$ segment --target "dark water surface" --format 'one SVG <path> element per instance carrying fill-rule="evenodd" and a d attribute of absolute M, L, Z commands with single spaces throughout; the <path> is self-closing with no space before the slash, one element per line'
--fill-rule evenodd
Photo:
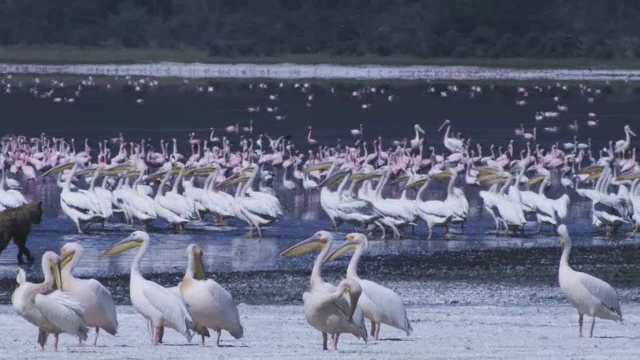
<path fill-rule="evenodd" d="M 513 129 L 523 123 L 527 130 L 538 125 L 538 142 L 546 147 L 555 142 L 573 142 L 573 134 L 566 125 L 579 121 L 578 141 L 593 140 L 594 150 L 623 137 L 622 126 L 628 122 L 633 128 L 640 116 L 640 97 L 633 87 L 618 88 L 600 84 L 599 95 L 584 95 L 576 83 L 566 90 L 553 86 L 541 93 L 530 88 L 526 106 L 516 106 L 515 101 L 522 98 L 513 86 L 486 86 L 472 97 L 467 85 L 442 97 L 447 84 L 378 85 L 378 92 L 355 98 L 351 94 L 358 86 L 334 84 L 311 85 L 304 94 L 287 82 L 282 89 L 272 82 L 267 89 L 250 88 L 246 82 L 216 82 L 214 93 L 197 93 L 195 87 L 206 82 L 161 86 L 138 93 L 123 85 L 124 79 L 114 80 L 111 88 L 86 88 L 73 104 L 61 104 L 32 96 L 25 89 L 0 97 L 3 133 L 37 135 L 42 131 L 55 136 L 75 137 L 77 146 L 85 136 L 94 142 L 120 133 L 132 140 L 151 138 L 157 149 L 159 139 L 177 138 L 185 156 L 187 135 L 193 130 L 206 139 L 210 127 L 216 128 L 218 137 L 225 126 L 254 120 L 254 134 L 267 133 L 273 137 L 289 134 L 299 149 L 306 150 L 307 126 L 314 126 L 314 136 L 321 144 L 354 143 L 348 131 L 362 123 L 366 140 L 382 135 L 387 147 L 392 139 L 413 138 L 413 124 L 418 123 L 427 131 L 425 144 L 443 152 L 442 134 L 435 131 L 444 119 L 452 119 L 453 129 L 484 145 L 506 145 L 513 137 Z M 528 225 L 525 238 L 497 237 L 489 233 L 494 223 L 482 209 L 477 188 L 464 188 L 471 205 L 469 225 L 464 234 L 455 234 L 450 241 L 442 240 L 442 229 L 434 230 L 434 240 L 427 242 L 425 225 L 417 226 L 415 234 L 401 240 L 372 240 L 369 252 L 360 262 L 361 275 L 396 289 L 412 304 L 439 302 L 484 303 L 560 301 L 556 273 L 560 254 L 557 237 L 549 233 L 535 234 L 537 224 Z M 245 225 L 232 220 L 227 227 L 215 227 L 210 222 L 189 224 L 183 234 L 173 234 L 159 221 L 151 232 L 152 245 L 143 262 L 143 272 L 164 285 L 177 285 L 186 265 L 186 245 L 197 242 L 204 250 L 207 270 L 241 302 L 262 304 L 300 302 L 314 257 L 280 258 L 280 251 L 322 229 L 329 229 L 329 223 L 320 207 L 318 193 L 286 192 L 282 187 L 282 177 L 279 173 L 274 185 L 286 216 L 264 232 L 262 239 L 247 238 Z M 39 179 L 23 186 L 28 199 L 45 201 L 45 220 L 34 228 L 27 245 L 38 258 L 46 250 L 58 251 L 65 242 L 78 241 L 86 250 L 76 274 L 98 278 L 111 289 L 119 303 L 128 303 L 128 274 L 134 252 L 111 257 L 100 256 L 103 251 L 138 228 L 114 222 L 87 235 L 76 235 L 74 225 L 59 209 L 59 191 L 51 179 Z M 640 297 L 635 289 L 640 283 L 640 242 L 624 233 L 613 239 L 595 236 L 590 221 L 590 203 L 570 191 L 572 203 L 568 225 L 576 246 L 571 259 L 575 267 L 599 276 L 621 289 L 624 301 L 637 301 Z M 0 302 L 7 303 L 14 288 L 16 246 L 11 244 L 0 257 Z M 344 274 L 348 257 L 325 266 L 325 279 L 335 281 Z M 535 111 L 554 111 L 558 103 L 566 104 L 570 110 L 559 117 L 538 122 L 533 119 Z M 24 267 L 33 282 L 42 276 L 39 264 Z M 601 124 L 596 129 L 585 126 L 588 112 L 595 112 Z M 541 127 L 559 126 L 559 133 L 543 134 Z M 339 244 L 349 228 L 345 226 L 334 236 Z M 72 96 L 75 88 L 60 90 L 58 96 Z M 261 113 L 248 114 L 248 107 L 262 106 Z M 430 195 L 443 199 L 442 185 Z M 266 107 L 278 106 L 277 114 L 264 111 Z M 518 150 L 525 146 L 522 138 L 515 141 Z M 278 94 L 278 101 L 268 100 L 268 94 Z M 311 107 L 306 106 L 310 93 L 314 95 Z M 275 120 L 275 114 L 287 116 L 284 120 Z M 363 103 L 371 104 L 370 110 L 362 110 Z M 378 94 L 381 87 L 387 89 L 384 95 Z M 143 97 L 142 106 L 134 100 Z M 229 135 L 235 145 L 238 137 Z M 585 99 L 594 96 L 593 104 Z"/>

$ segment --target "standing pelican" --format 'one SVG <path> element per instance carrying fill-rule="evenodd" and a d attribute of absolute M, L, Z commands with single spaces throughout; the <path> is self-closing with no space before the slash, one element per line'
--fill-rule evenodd
<path fill-rule="evenodd" d="M 308 323 L 321 332 L 323 337 L 323 350 L 327 350 L 328 333 L 332 335 L 333 343 L 336 350 L 340 334 L 346 332 L 350 333 L 359 338 L 367 339 L 367 333 L 361 311 L 357 307 L 358 300 L 362 292 L 360 285 L 355 281 L 347 279 L 341 281 L 338 287 L 323 281 L 321 277 L 321 268 L 331 246 L 333 236 L 325 231 L 319 231 L 309 238 L 295 245 L 281 253 L 281 256 L 296 256 L 320 249 L 314 264 L 310 279 L 310 291 L 303 293 L 304 311 Z M 343 296 L 346 291 L 350 294 L 349 300 Z"/>
<path fill-rule="evenodd" d="M 186 337 L 189 342 L 193 335 L 190 330 L 192 326 L 192 320 L 183 302 L 178 296 L 157 283 L 145 279 L 140 272 L 140 263 L 150 244 L 149 235 L 143 231 L 135 231 L 128 237 L 119 242 L 103 253 L 103 255 L 115 255 L 136 247 L 140 247 L 135 257 L 131 268 L 130 283 L 130 296 L 133 307 L 147 320 L 152 328 L 152 341 L 154 345 L 158 345 L 162 336 L 164 326 L 172 328 Z"/>
<path fill-rule="evenodd" d="M 346 236 L 347 242 L 328 256 L 324 263 L 329 262 L 337 258 L 349 250 L 355 250 L 347 268 L 347 279 L 351 279 L 358 282 L 362 288 L 363 292 L 358 303 L 365 317 L 371 321 L 371 334 L 377 341 L 379 338 L 380 325 L 384 323 L 396 328 L 403 330 L 408 336 L 411 334 L 412 328 L 405 309 L 402 298 L 392 290 L 387 288 L 372 281 L 360 279 L 357 274 L 357 267 L 359 259 L 368 247 L 368 240 L 365 235 L 358 233 L 351 233 Z"/>
<path fill-rule="evenodd" d="M 115 305 L 111 293 L 98 281 L 94 279 L 80 279 L 73 276 L 73 269 L 77 266 L 82 256 L 83 248 L 79 243 L 73 242 L 64 245 L 61 250 L 61 270 L 62 290 L 73 295 L 85 309 L 84 319 L 88 327 L 95 327 L 96 331 L 96 336 L 93 345 L 96 346 L 100 328 L 112 335 L 117 334 L 118 323 Z"/>
<path fill-rule="evenodd" d="M 625 125 L 624 128 L 625 135 L 625 139 L 616 141 L 615 146 L 615 153 L 619 153 L 621 155 L 621 159 L 625 151 L 629 148 L 631 143 L 631 139 L 630 137 L 631 135 L 636 136 L 636 135 L 631 129 L 629 125 Z"/>
<path fill-rule="evenodd" d="M 43 350 L 49 333 L 53 333 L 55 337 L 54 351 L 57 351 L 59 334 L 65 332 L 78 337 L 83 340 L 87 339 L 88 329 L 83 319 L 83 307 L 70 295 L 54 289 L 54 285 L 60 289 L 60 280 L 59 257 L 53 251 L 48 251 L 43 254 L 42 261 L 42 268 L 44 275 L 44 281 L 38 284 L 27 282 L 25 271 L 19 268 L 16 280 L 19 285 L 12 294 L 11 298 L 12 304 L 17 313 L 25 319 L 39 328 L 38 341 L 41 350 Z"/>
<path fill-rule="evenodd" d="M 593 333 L 596 317 L 622 322 L 623 320 L 618 297 L 614 289 L 607 282 L 585 273 L 573 270 L 569 265 L 568 260 L 572 244 L 566 225 L 563 224 L 558 227 L 558 234 L 560 237 L 560 243 L 563 248 L 559 269 L 559 284 L 562 291 L 572 305 L 577 309 L 579 316 L 579 334 L 582 338 L 583 317 L 585 314 L 592 317 L 592 322 L 590 332 L 590 337 L 593 337 Z"/>
<path fill-rule="evenodd" d="M 228 331 L 234 338 L 238 339 L 243 336 L 243 328 L 241 324 L 237 307 L 230 293 L 212 279 L 206 279 L 206 276 L 202 260 L 203 252 L 200 247 L 194 244 L 190 244 L 187 248 L 188 265 L 183 279 L 178 287 L 182 298 L 185 303 L 194 322 L 201 326 L 215 330 L 218 334 L 217 339 L 217 346 L 220 347 L 220 338 L 222 329 Z M 204 339 L 206 334 L 202 334 L 202 346 L 205 346 Z"/>

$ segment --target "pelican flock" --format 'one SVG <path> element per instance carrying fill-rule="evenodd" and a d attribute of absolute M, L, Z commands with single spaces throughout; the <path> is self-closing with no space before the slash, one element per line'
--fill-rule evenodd
<path fill-rule="evenodd" d="M 364 127 L 353 130 L 354 143 L 350 145 L 309 143 L 307 151 L 299 150 L 290 138 L 247 134 L 238 136 L 238 147 L 233 147 L 231 139 L 237 132 L 215 142 L 201 139 L 193 132 L 188 136 L 192 154 L 180 154 L 177 139 L 172 139 L 173 151 L 167 149 L 168 141 L 160 140 L 161 152 L 155 151 L 149 141 L 126 140 L 123 134 L 106 141 L 99 140 L 99 153 L 95 154 L 89 139 L 85 139 L 85 151 L 76 151 L 75 145 L 62 138 L 11 136 L 4 138 L 0 160 L 3 164 L 0 200 L 2 208 L 18 207 L 27 201 L 19 189 L 6 189 L 7 185 L 38 180 L 14 165 L 26 157 L 39 165 L 34 170 L 43 179 L 54 179 L 60 190 L 60 209 L 73 223 L 78 233 L 105 228 L 105 224 L 123 222 L 146 230 L 167 227 L 179 232 L 194 224 L 231 225 L 247 226 L 247 236 L 262 237 L 264 230 L 276 226 L 285 216 L 282 195 L 299 192 L 319 203 L 335 229 L 349 225 L 370 235 L 398 238 L 407 236 L 406 229 L 425 223 L 427 230 L 425 237 L 431 240 L 437 227 L 444 228 L 444 238 L 450 239 L 452 227 L 467 228 L 470 192 L 477 192 L 486 214 L 494 220 L 496 234 L 525 235 L 525 229 L 541 229 L 547 224 L 554 230 L 568 218 L 572 198 L 592 203 L 592 224 L 597 231 L 612 237 L 622 229 L 633 231 L 640 226 L 634 203 L 640 204 L 640 171 L 631 142 L 635 134 L 627 124 L 622 131 L 625 138 L 596 151 L 589 140 L 580 144 L 578 137 L 566 144 L 553 143 L 548 151 L 535 139 L 522 135 L 518 143 L 512 140 L 504 146 L 490 145 L 490 155 L 484 153 L 481 144 L 473 145 L 470 139 L 452 131 L 453 121 L 447 119 L 441 126 L 443 152 L 437 152 L 435 143 L 425 152 L 424 127 L 416 123 L 412 140 L 394 140 L 385 150 L 381 136 L 374 139 L 370 148 L 364 137 Z M 444 199 L 432 192 L 444 186 L 448 189 Z"/>
<path fill-rule="evenodd" d="M 632 142 L 635 132 L 626 124 L 620 133 L 623 139 L 592 149 L 592 140 L 579 137 L 582 122 L 558 123 L 568 106 L 559 103 L 554 109 L 533 113 L 534 126 L 521 124 L 513 132 L 516 137 L 504 144 L 476 144 L 456 129 L 455 120 L 445 119 L 440 127 L 417 123 L 407 130 L 408 139 L 372 137 L 365 123 L 343 131 L 345 140 L 322 144 L 320 127 L 309 126 L 304 142 L 296 144 L 291 137 L 257 133 L 258 124 L 235 124 L 209 129 L 208 133 L 188 132 L 185 149 L 178 138 L 152 140 L 127 138 L 121 133 L 112 138 L 84 139 L 84 149 L 76 148 L 76 140 L 42 134 L 37 137 L 12 135 L 1 138 L 0 210 L 18 207 L 28 202 L 20 189 L 31 182 L 54 182 L 59 189 L 60 210 L 69 220 L 70 231 L 81 234 L 110 231 L 110 224 L 121 222 L 137 230 L 102 253 L 109 257 L 137 248 L 129 273 L 129 291 L 132 307 L 147 321 L 153 346 L 162 344 L 165 327 L 171 328 L 190 342 L 195 333 L 201 336 L 201 345 L 216 331 L 218 347 L 223 330 L 236 339 L 246 338 L 241 313 L 231 293 L 204 273 L 204 250 L 195 243 L 186 247 L 186 268 L 180 284 L 167 287 L 144 277 L 143 261 L 160 227 L 181 233 L 201 223 L 219 227 L 246 226 L 247 237 L 261 237 L 287 217 L 284 196 L 293 193 L 316 198 L 334 232 L 349 229 L 345 243 L 332 251 L 334 235 L 324 229 L 280 253 L 282 257 L 300 256 L 317 251 L 301 310 L 308 324 L 322 335 L 322 349 L 329 349 L 329 337 L 336 351 L 341 334 L 350 334 L 360 341 L 380 341 L 381 327 L 411 336 L 414 330 L 402 296 L 388 284 L 384 285 L 358 276 L 358 261 L 366 254 L 375 237 L 449 239 L 468 228 L 470 192 L 476 192 L 484 213 L 493 220 L 487 231 L 520 237 L 549 228 L 559 235 L 563 249 L 558 271 L 559 288 L 578 313 L 581 337 L 584 314 L 592 318 L 590 336 L 597 318 L 623 321 L 619 301 L 614 289 L 607 282 L 569 267 L 570 238 L 567 228 L 572 200 L 588 201 L 591 223 L 596 230 L 611 237 L 625 230 L 635 233 L 640 226 L 640 169 Z M 16 279 L 18 286 L 10 298 L 16 313 L 39 329 L 37 343 L 43 349 L 49 333 L 54 335 L 56 351 L 59 334 L 66 333 L 84 343 L 90 329 L 95 329 L 95 346 L 100 329 L 116 337 L 121 326 L 111 292 L 97 280 L 76 277 L 73 273 L 84 252 L 79 242 L 65 244 L 58 255 L 49 250 L 42 256 L 43 283 L 26 282 L 26 273 L 20 268 Z M 345 275 L 334 285 L 321 277 L 322 266 L 353 250 Z M 544 137 L 566 128 L 573 136 L 566 142 L 548 142 Z M 279 120 L 287 118 L 276 106 L 264 108 Z M 597 127 L 600 121 L 590 112 L 585 127 Z M 438 142 L 428 144 L 424 133 L 438 134 Z M 460 89 L 451 86 L 438 94 L 443 98 Z M 353 91 L 354 100 L 375 90 Z M 307 108 L 316 101 L 312 93 L 306 93 Z M 310 84 L 295 84 L 303 92 L 311 92 Z M 581 91 L 592 99 L 594 90 L 584 86 Z M 446 189 L 443 196 L 434 196 L 433 188 Z M 482 88 L 473 86 L 469 95 L 480 94 Z M 411 235 L 423 222 L 427 230 Z M 262 111 L 259 105 L 247 108 L 250 113 Z M 527 89 L 518 88 L 518 96 L 526 97 Z M 526 99 L 517 99 L 516 106 L 526 106 Z M 555 122 L 552 127 L 537 124 L 542 121 Z M 363 103 L 360 108 L 368 111 L 372 103 Z"/>

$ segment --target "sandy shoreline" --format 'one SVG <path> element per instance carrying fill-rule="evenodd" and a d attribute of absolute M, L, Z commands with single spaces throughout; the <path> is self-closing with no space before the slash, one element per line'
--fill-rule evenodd
<path fill-rule="evenodd" d="M 538 359 L 568 358 L 577 359 L 637 359 L 640 355 L 640 349 L 637 345 L 640 304 L 622 304 L 625 321 L 624 325 L 606 321 L 597 321 L 594 338 L 577 338 L 577 313 L 568 305 L 546 306 L 453 306 L 449 305 L 410 307 L 408 311 L 415 332 L 407 338 L 401 331 L 384 326 L 380 333 L 382 340 L 365 342 L 346 334 L 341 337 L 338 351 L 321 351 L 321 335 L 307 324 L 300 306 L 248 306 L 241 304 L 239 309 L 245 332 L 245 338 L 236 340 L 224 332 L 222 338 L 223 348 L 215 348 L 215 340 L 208 339 L 207 348 L 201 348 L 196 337 L 189 343 L 172 329 L 165 333 L 165 344 L 155 347 L 151 345 L 145 322 L 130 306 L 118 306 L 120 326 L 118 335 L 101 334 L 97 347 L 90 346 L 78 347 L 74 338 L 65 334 L 60 336 L 60 352 L 54 353 L 52 347 L 52 337 L 44 353 L 36 349 L 36 328 L 14 313 L 10 306 L 0 306 L 0 331 L 3 335 L 0 345 L 4 350 L 0 357 L 15 359 L 123 359 L 145 359 L 149 358 L 190 359 L 204 356 L 217 359 L 256 358 L 300 359 L 336 358 L 345 359 Z"/>

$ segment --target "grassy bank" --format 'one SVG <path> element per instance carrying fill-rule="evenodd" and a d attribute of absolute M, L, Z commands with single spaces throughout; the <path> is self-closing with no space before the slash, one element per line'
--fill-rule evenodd
<path fill-rule="evenodd" d="M 258 63 L 262 64 L 277 63 L 318 64 L 327 63 L 349 65 L 377 64 L 382 65 L 456 65 L 498 67 L 551 69 L 556 68 L 607 68 L 640 69 L 640 59 L 597 60 L 589 59 L 540 59 L 518 58 L 426 58 L 407 56 L 347 56 L 341 57 L 324 54 L 302 55 L 297 54 L 267 57 L 210 57 L 206 51 L 194 49 L 159 49 L 109 48 L 82 48 L 59 46 L 5 46 L 0 48 L 0 62 L 11 63 L 45 63 L 49 64 L 88 63 L 141 63 L 167 61 L 182 62 L 221 63 Z"/>

